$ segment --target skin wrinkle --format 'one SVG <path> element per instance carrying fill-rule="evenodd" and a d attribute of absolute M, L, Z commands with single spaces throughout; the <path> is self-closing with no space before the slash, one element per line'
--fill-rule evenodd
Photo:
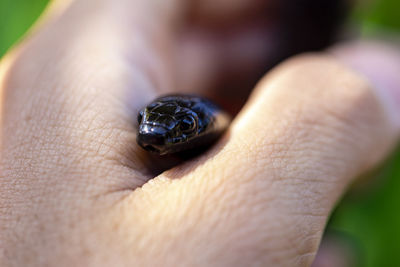
<path fill-rule="evenodd" d="M 291 266 L 309 266 L 312 261 L 313 261 L 317 253 L 318 247 L 315 247 L 315 244 L 319 244 L 320 236 L 324 233 L 321 231 L 316 231 L 315 235 L 309 237 L 303 240 L 300 240 L 294 244 L 293 243 L 293 247 L 299 248 L 296 254 L 298 255 L 298 256 L 294 258 L 293 263 L 295 263 Z M 301 245 L 299 247 L 299 241 Z"/>
<path fill-rule="evenodd" d="M 77 105 L 78 107 L 79 105 L 81 106 L 83 105 L 79 104 L 79 101 Z M 98 118 L 93 118 L 93 122 L 94 121 Z M 45 114 L 48 112 L 44 111 Z M 53 121 L 51 118 L 50 121 Z M 39 110 L 41 110 L 40 108 Z M 56 115 L 55 117 L 57 117 Z M 100 130 L 102 130 L 101 128 Z M 62 99 L 62 98 L 61 97 L 61 99 Z M 82 97 L 82 99 L 83 99 L 83 98 Z M 61 105 L 61 107 L 62 107 L 62 106 Z M 84 114 L 84 113 L 83 112 L 83 114 Z M 110 134 L 111 134 L 111 133 L 110 132 Z M 50 136 L 51 136 L 51 135 L 50 134 Z M 116 151 L 117 151 L 117 150 L 116 149 Z"/>
<path fill-rule="evenodd" d="M 85 177 L 81 177 L 83 180 L 84 182 L 86 180 Z M 44 136 L 49 136 L 47 134 Z M 48 155 L 48 153 L 43 153 L 46 154 Z M 26 172 L 29 173 L 29 171 Z M 31 172 L 30 175 L 32 174 Z M 49 132 L 51 132 L 50 130 Z M 47 129 L 47 128 L 46 127 L 46 129 Z M 50 136 L 51 136 L 51 135 L 50 134 Z M 40 139 L 39 138 L 39 140 L 40 140 Z M 43 152 L 43 151 L 42 150 L 42 152 Z M 61 154 L 61 156 L 62 156 L 62 155 Z M 48 161 L 47 162 L 48 164 Z M 39 192 L 40 192 L 40 191 L 39 190 Z M 68 197 L 67 198 L 68 200 Z M 40 205 L 39 204 L 39 206 L 40 206 Z"/>
<path fill-rule="evenodd" d="M 292 228 L 297 232 L 297 235 L 292 235 L 288 234 L 288 238 L 289 246 L 295 249 L 294 256 L 292 259 L 293 262 L 297 260 L 299 256 L 306 254 L 311 255 L 316 254 L 320 242 L 320 238 L 324 230 L 321 227 L 321 223 L 323 224 L 326 220 L 326 215 L 317 216 L 312 216 L 310 221 L 310 216 L 307 215 L 303 216 L 301 215 L 294 218 L 295 225 L 299 225 L 301 226 Z M 308 226 L 312 231 L 304 231 L 301 225 L 305 223 L 309 225 Z M 307 258 L 302 260 L 308 260 L 306 266 L 310 265 L 313 259 L 312 257 Z"/>
<path fill-rule="evenodd" d="M 55 141 L 51 141 L 49 142 L 47 139 L 44 144 L 40 144 L 37 146 L 42 147 L 44 147 L 42 146 L 50 143 L 51 145 L 51 143 Z M 52 135 L 48 135 L 46 134 L 43 136 L 50 136 Z M 51 132 L 52 132 L 52 130 L 48 131 Z M 63 155 L 60 156 L 63 157 Z M 104 129 L 99 129 L 102 130 Z"/>

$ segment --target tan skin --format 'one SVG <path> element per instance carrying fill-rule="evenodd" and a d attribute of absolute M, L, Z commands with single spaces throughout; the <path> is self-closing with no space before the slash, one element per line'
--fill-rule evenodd
<path fill-rule="evenodd" d="M 200 157 L 170 169 L 171 162 L 165 162 L 142 151 L 135 143 L 135 126 L 131 121 L 138 109 L 160 94 L 171 91 L 207 93 L 203 91 L 215 77 L 213 66 L 217 52 L 203 43 L 196 48 L 201 55 L 192 70 L 176 52 L 177 44 L 175 30 L 180 26 L 189 1 L 110 1 L 77 0 L 54 2 L 37 28 L 2 60 L 0 67 L 0 84 L 2 91 L 0 206 L 0 262 L 6 266 L 309 266 L 314 258 L 327 220 L 335 204 L 354 178 L 377 165 L 392 150 L 398 139 L 400 126 L 394 118 L 399 110 L 392 87 L 379 87 L 376 83 L 400 85 L 394 76 L 374 76 L 374 64 L 367 70 L 358 68 L 357 60 L 350 60 L 354 48 L 367 56 L 372 51 L 393 69 L 399 68 L 398 52 L 384 45 L 347 45 L 335 49 L 331 56 L 327 53 L 300 55 L 283 63 L 263 77 L 221 141 Z M 223 1 L 212 10 L 197 6 L 198 16 L 208 21 L 228 13 L 227 23 L 231 23 L 242 14 L 233 7 L 257 8 L 255 1 Z M 188 72 L 183 80 L 177 78 L 182 70 Z"/>

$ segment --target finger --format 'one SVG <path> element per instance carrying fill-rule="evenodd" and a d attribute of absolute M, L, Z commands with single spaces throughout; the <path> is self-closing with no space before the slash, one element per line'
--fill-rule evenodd
<path fill-rule="evenodd" d="M 163 257 L 172 251 L 179 251 L 168 257 L 177 257 L 189 252 L 202 255 L 201 263 L 234 266 L 242 266 L 249 262 L 255 262 L 261 265 L 300 266 L 310 264 L 315 254 L 327 219 L 334 205 L 354 177 L 373 167 L 391 150 L 399 135 L 399 128 L 388 114 L 384 100 L 379 98 L 367 80 L 329 56 L 307 55 L 295 58 L 278 67 L 261 82 L 246 107 L 234 122 L 230 131 L 217 147 L 198 161 L 194 161 L 165 173 L 155 180 L 147 184 L 124 203 L 136 211 L 128 214 L 128 210 L 117 216 L 123 226 L 125 222 L 134 222 L 142 230 L 148 228 L 153 234 L 145 239 L 142 248 L 152 248 L 151 253 L 140 249 L 142 255 Z M 153 236 L 168 241 L 160 250 L 152 246 Z M 198 262 L 194 259 L 186 259 L 189 265 Z M 134 203 L 149 203 L 140 206 Z"/>

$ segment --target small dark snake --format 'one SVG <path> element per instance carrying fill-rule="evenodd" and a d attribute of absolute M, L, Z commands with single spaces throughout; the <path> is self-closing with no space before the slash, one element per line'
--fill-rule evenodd
<path fill-rule="evenodd" d="M 143 148 L 148 151 L 163 155 L 192 150 L 210 145 L 218 139 L 227 128 L 231 120 L 229 115 L 216 105 L 209 100 L 202 97 L 190 95 L 180 95 L 169 95 L 157 98 L 140 111 L 138 115 L 138 121 L 139 125 L 137 139 L 138 144 Z"/>

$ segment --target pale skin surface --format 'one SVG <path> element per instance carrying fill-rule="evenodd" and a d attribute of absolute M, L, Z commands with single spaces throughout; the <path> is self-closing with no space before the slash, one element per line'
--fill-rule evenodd
<path fill-rule="evenodd" d="M 376 60 L 371 60 L 368 70 L 357 67 L 357 59 L 351 60 L 355 48 L 367 63 L 371 50 L 392 70 L 400 69 L 397 51 L 384 45 L 370 44 L 348 45 L 334 50 L 335 57 L 326 53 L 302 55 L 281 64 L 260 81 L 248 102 L 233 122 L 227 133 L 217 145 L 199 158 L 162 173 L 154 178 L 152 172 L 161 162 L 148 156 L 135 144 L 135 128 L 131 118 L 136 111 L 159 94 L 171 91 L 199 91 L 213 75 L 209 59 L 218 52 L 202 49 L 202 61 L 190 71 L 196 72 L 180 81 L 175 69 L 186 64 L 174 54 L 174 32 L 187 8 L 181 1 L 136 1 L 83 0 L 55 2 L 34 32 L 2 60 L 0 67 L 0 85 L 2 89 L 0 191 L 0 261 L 2 266 L 309 266 L 314 258 L 328 217 L 337 201 L 356 177 L 374 167 L 392 151 L 399 137 L 399 94 L 393 90 L 400 84 L 392 74 L 378 75 Z M 199 15 L 209 19 L 225 13 L 232 20 L 238 15 L 235 6 L 253 8 L 253 1 L 223 1 L 212 10 L 199 7 Z"/>

